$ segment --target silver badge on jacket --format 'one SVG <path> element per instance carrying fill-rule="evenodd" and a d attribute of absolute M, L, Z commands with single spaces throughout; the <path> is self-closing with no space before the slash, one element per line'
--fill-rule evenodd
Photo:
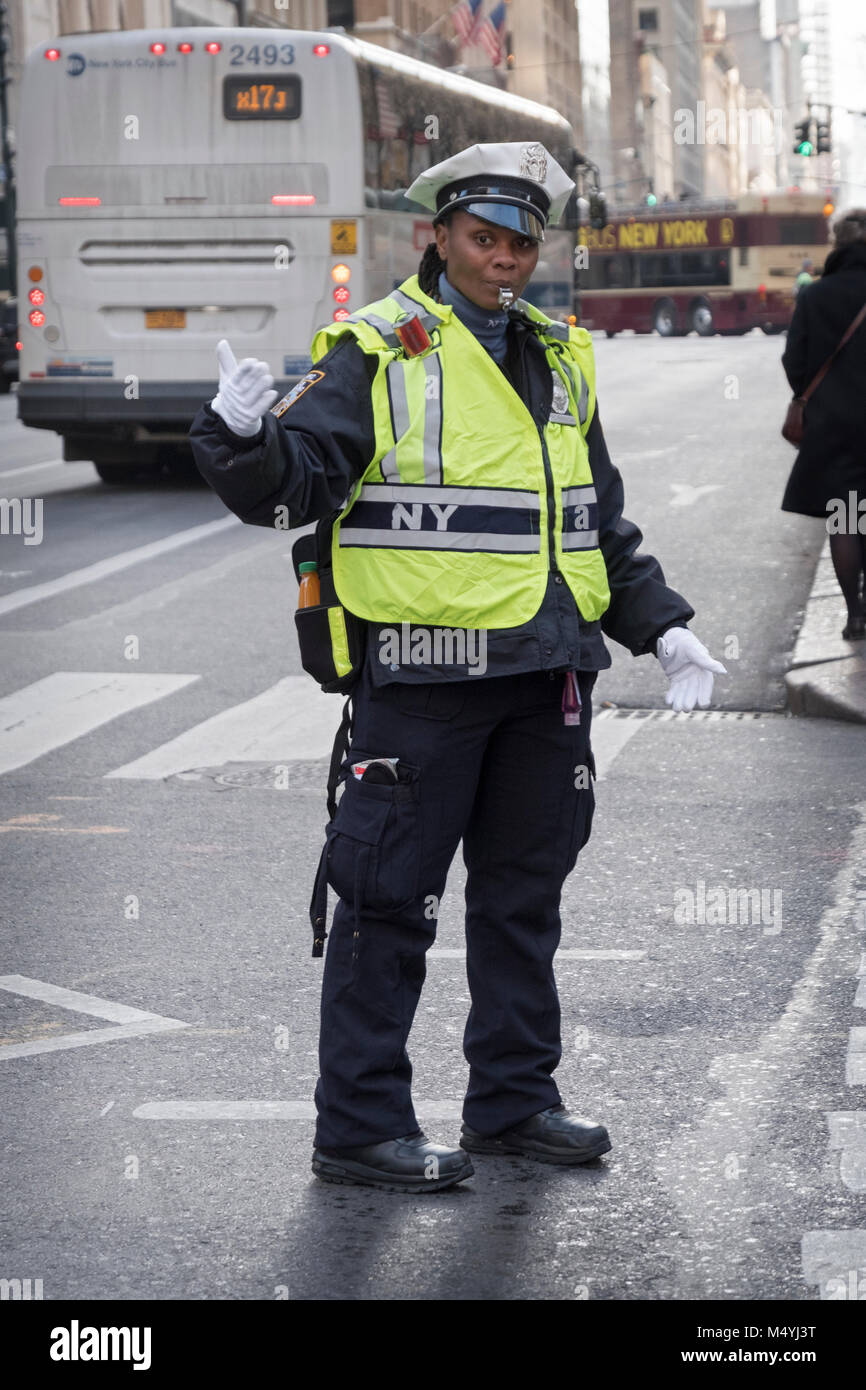
<path fill-rule="evenodd" d="M 556 370 L 551 370 L 553 389 L 551 415 L 566 415 L 570 413 L 570 407 L 568 395 L 565 386 Z"/>

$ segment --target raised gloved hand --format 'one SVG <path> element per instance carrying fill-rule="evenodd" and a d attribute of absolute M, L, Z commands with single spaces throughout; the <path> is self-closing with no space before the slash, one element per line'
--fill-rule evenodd
<path fill-rule="evenodd" d="M 692 710 L 696 703 L 704 708 L 709 705 L 713 686 L 713 673 L 727 674 L 726 668 L 711 657 L 706 647 L 687 628 L 671 627 L 657 641 L 656 648 L 659 661 L 671 683 L 664 699 L 677 712 Z"/>
<path fill-rule="evenodd" d="M 219 367 L 219 391 L 210 404 L 236 435 L 254 437 L 259 431 L 264 413 L 276 399 L 279 392 L 271 389 L 274 380 L 267 363 L 253 358 L 245 358 L 238 364 L 227 340 L 221 339 L 216 348 Z"/>

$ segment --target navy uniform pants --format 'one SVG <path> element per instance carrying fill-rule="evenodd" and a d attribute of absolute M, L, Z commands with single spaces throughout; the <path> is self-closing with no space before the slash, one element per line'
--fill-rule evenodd
<path fill-rule="evenodd" d="M 441 683 L 372 685 L 365 671 L 356 689 L 349 762 L 375 757 L 398 757 L 401 781 L 388 787 L 359 781 L 350 773 L 328 834 L 328 878 L 339 897 L 326 947 L 321 1006 L 316 1146 L 334 1148 L 371 1144 L 418 1131 L 410 1090 L 412 1071 L 406 1045 L 426 973 L 425 953 L 436 938 L 436 913 L 460 838 L 468 874 L 466 890 L 467 973 L 472 1001 L 463 1039 L 470 1077 L 463 1112 L 467 1125 L 487 1136 L 501 1131 L 562 1100 L 552 1075 L 561 1057 L 560 1009 L 552 965 L 561 934 L 559 907 L 562 886 L 590 832 L 595 798 L 587 768 L 594 770 L 590 745 L 591 693 L 597 672 L 577 673 L 583 706 L 580 725 L 565 726 L 561 706 L 564 677 L 543 672 Z"/>

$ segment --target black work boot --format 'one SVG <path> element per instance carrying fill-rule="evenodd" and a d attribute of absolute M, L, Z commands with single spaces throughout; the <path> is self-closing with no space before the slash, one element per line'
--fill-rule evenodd
<path fill-rule="evenodd" d="M 567 1164 L 580 1164 L 594 1159 L 613 1148 L 606 1128 L 597 1122 L 574 1116 L 561 1104 L 542 1111 L 517 1125 L 495 1136 L 482 1136 L 463 1122 L 460 1146 L 473 1153 L 502 1154 L 520 1153 L 544 1162 Z"/>
<path fill-rule="evenodd" d="M 474 1171 L 471 1161 L 462 1149 L 450 1149 L 430 1142 L 421 1130 L 415 1134 L 355 1148 L 328 1149 L 316 1148 L 313 1153 L 312 1170 L 320 1178 L 331 1183 L 364 1185 L 384 1190 L 420 1194 L 445 1189 L 473 1175 Z"/>

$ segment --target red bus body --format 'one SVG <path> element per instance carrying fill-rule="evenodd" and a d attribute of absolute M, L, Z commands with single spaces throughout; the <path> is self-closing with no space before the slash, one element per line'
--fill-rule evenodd
<path fill-rule="evenodd" d="M 781 332 L 791 320 L 796 279 L 806 258 L 813 260 L 813 274 L 819 273 L 829 248 L 826 201 L 815 194 L 792 193 L 775 195 L 750 194 L 726 204 L 684 205 L 659 211 L 639 210 L 615 215 L 603 229 L 581 227 L 578 236 L 587 265 L 578 267 L 580 324 L 589 330 L 602 329 L 610 336 L 627 329 L 676 336 L 695 330 L 705 337 L 715 333 L 742 334 L 758 326 L 766 332 Z"/>

